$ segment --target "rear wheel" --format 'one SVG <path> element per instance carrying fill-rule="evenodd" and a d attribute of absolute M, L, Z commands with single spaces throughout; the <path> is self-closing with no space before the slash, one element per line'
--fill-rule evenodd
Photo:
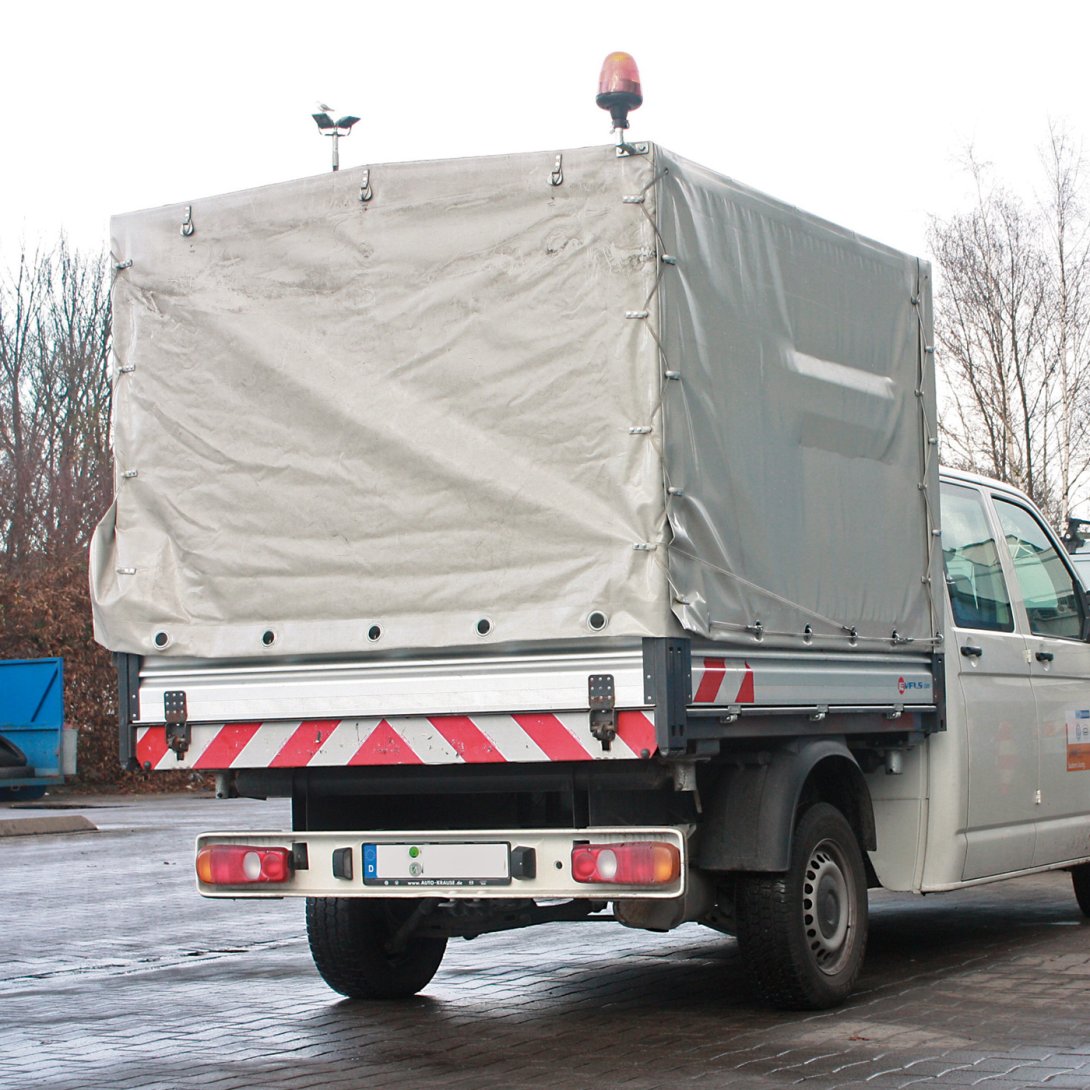
<path fill-rule="evenodd" d="M 419 901 L 398 899 L 308 898 L 306 904 L 307 934 L 314 963 L 320 975 L 333 990 L 355 999 L 390 999 L 410 996 L 420 991 L 431 981 L 441 962 L 447 943 L 446 937 L 422 937 L 411 934 L 395 944 L 398 932 L 420 905 Z"/>
<path fill-rule="evenodd" d="M 1090 917 L 1090 864 L 1082 864 L 1071 868 L 1073 889 L 1079 906 L 1084 916 Z"/>
<path fill-rule="evenodd" d="M 753 874 L 739 878 L 736 904 L 739 946 L 758 988 L 772 1005 L 782 1009 L 823 1009 L 837 1005 L 849 995 L 861 970 L 867 935 L 867 890 L 862 854 L 852 828 L 839 810 L 822 802 L 805 810 L 796 824 L 789 871 L 785 874 Z"/>

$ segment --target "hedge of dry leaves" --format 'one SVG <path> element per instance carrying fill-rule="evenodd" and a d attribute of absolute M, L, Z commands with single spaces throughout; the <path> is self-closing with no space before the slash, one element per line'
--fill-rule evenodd
<path fill-rule="evenodd" d="M 16 575 L 0 572 L 0 659 L 63 658 L 65 714 L 67 724 L 79 731 L 77 785 L 96 789 L 111 788 L 132 791 L 188 788 L 192 779 L 187 773 L 131 773 L 121 770 L 118 754 L 117 697 L 116 676 L 110 654 L 94 641 L 85 555 L 62 563 L 38 563 Z"/>

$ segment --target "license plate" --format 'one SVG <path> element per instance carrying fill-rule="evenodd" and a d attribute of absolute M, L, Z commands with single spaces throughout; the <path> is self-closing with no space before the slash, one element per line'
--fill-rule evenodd
<path fill-rule="evenodd" d="M 418 887 L 439 886 L 481 886 L 510 884 L 510 847 L 508 843 L 488 843 L 405 842 L 401 843 L 366 843 L 362 845 L 364 885 Z"/>

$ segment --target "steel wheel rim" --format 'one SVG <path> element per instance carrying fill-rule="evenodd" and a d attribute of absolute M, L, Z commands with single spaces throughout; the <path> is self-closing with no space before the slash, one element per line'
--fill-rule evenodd
<path fill-rule="evenodd" d="M 803 874 L 802 889 L 802 916 L 805 938 L 816 967 L 827 975 L 836 975 L 850 951 L 850 937 L 855 925 L 855 905 L 851 896 L 845 860 L 837 844 L 829 840 L 822 840 L 810 852 Z"/>

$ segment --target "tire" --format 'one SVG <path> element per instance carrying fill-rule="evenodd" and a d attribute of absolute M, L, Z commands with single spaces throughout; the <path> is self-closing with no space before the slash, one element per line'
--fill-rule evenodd
<path fill-rule="evenodd" d="M 1084 916 L 1090 918 L 1090 864 L 1081 864 L 1071 868 L 1071 875 L 1074 892 L 1079 906 Z"/>
<path fill-rule="evenodd" d="M 47 788 L 41 785 L 32 787 L 13 786 L 0 788 L 0 802 L 26 802 L 39 800 L 45 796 Z"/>
<path fill-rule="evenodd" d="M 33 771 L 28 765 L 27 758 L 21 749 L 6 737 L 0 735 L 0 768 L 5 769 L 5 778 L 14 775 L 24 775 L 29 776 L 33 775 Z"/>
<path fill-rule="evenodd" d="M 334 991 L 353 999 L 395 999 L 415 995 L 430 982 L 441 963 L 447 943 L 446 937 L 411 937 L 402 951 L 393 954 L 387 949 L 389 941 L 418 906 L 419 901 L 398 899 L 378 900 L 347 898 L 306 898 L 307 933 L 311 952 L 317 971 Z"/>
<path fill-rule="evenodd" d="M 852 990 L 862 967 L 866 943 L 868 914 L 866 879 L 861 851 L 853 831 L 841 812 L 827 803 L 818 803 L 804 811 L 796 822 L 789 870 L 786 874 L 757 874 L 740 876 L 737 893 L 737 935 L 744 962 L 765 999 L 775 1008 L 799 1010 L 828 1009 L 844 1001 Z"/>

